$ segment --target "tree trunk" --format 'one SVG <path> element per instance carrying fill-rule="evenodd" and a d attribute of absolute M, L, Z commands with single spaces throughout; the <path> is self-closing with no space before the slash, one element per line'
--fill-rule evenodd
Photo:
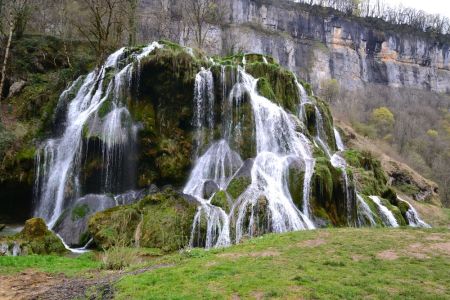
<path fill-rule="evenodd" d="M 2 68 L 0 86 L 0 104 L 1 104 L 3 93 L 4 84 L 6 77 L 6 72 L 7 64 L 9 56 L 10 49 L 12 40 L 12 37 L 14 29 L 14 25 L 12 19 L 9 24 L 10 28 L 8 40 L 5 50 L 5 54 Z"/>

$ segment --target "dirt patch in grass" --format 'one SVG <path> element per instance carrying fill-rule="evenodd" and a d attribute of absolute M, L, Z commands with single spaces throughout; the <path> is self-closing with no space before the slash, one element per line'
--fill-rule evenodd
<path fill-rule="evenodd" d="M 11 299 L 30 299 L 46 293 L 49 290 L 55 285 L 60 284 L 65 278 L 65 276 L 56 276 L 58 277 L 51 276 L 45 273 L 28 270 L 13 276 L 0 276 L 0 299 L 8 300 Z"/>
<path fill-rule="evenodd" d="M 254 258 L 263 257 L 272 257 L 279 256 L 281 253 L 277 251 L 273 250 L 269 250 L 265 251 L 261 251 L 248 253 L 233 253 L 235 252 L 219 254 L 218 257 L 227 258 L 233 258 L 235 259 L 245 257 L 256 257 Z"/>
<path fill-rule="evenodd" d="M 431 234 L 425 238 L 425 240 L 430 241 L 444 241 L 445 239 L 445 237 L 443 235 L 435 233 Z"/>
<path fill-rule="evenodd" d="M 149 267 L 130 272 L 116 271 L 111 271 L 102 275 L 94 276 L 94 278 L 87 278 L 83 277 L 75 278 L 69 278 L 62 274 L 49 274 L 32 270 L 28 270 L 19 274 L 4 276 L 0 276 L 0 299 L 5 300 L 45 299 L 48 300 L 73 299 L 83 299 L 90 293 L 100 296 L 100 299 L 108 300 L 114 298 L 113 284 L 126 275 L 135 275 L 160 268 L 173 266 L 171 265 L 158 265 Z"/>
<path fill-rule="evenodd" d="M 256 300 L 261 300 L 265 298 L 265 296 L 264 292 L 260 291 L 255 291 L 251 293 L 252 298 Z"/>
<path fill-rule="evenodd" d="M 450 255 L 450 242 L 445 242 L 447 243 L 438 243 L 432 244 L 429 246 L 432 251 L 435 250 L 439 251 L 445 254 Z"/>
<path fill-rule="evenodd" d="M 380 252 L 375 256 L 379 259 L 384 260 L 389 260 L 389 261 L 398 259 L 399 257 L 397 253 L 395 251 L 391 250 L 387 250 Z"/>
<path fill-rule="evenodd" d="M 316 238 L 318 239 L 310 240 L 306 240 L 301 242 L 296 245 L 300 247 L 305 247 L 310 248 L 317 247 L 326 243 L 326 241 L 325 240 L 321 238 Z"/>

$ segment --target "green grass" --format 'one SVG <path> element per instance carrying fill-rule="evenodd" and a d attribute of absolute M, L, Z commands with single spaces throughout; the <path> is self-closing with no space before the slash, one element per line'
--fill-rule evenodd
<path fill-rule="evenodd" d="M 448 282 L 450 275 L 450 230 L 441 228 L 429 229 L 417 229 L 407 228 L 391 229 L 387 228 L 365 229 L 333 228 L 310 231 L 303 231 L 284 234 L 272 234 L 249 240 L 241 244 L 224 249 L 205 250 L 197 249 L 164 255 L 153 249 L 130 249 L 130 255 L 140 256 L 141 260 L 123 272 L 156 266 L 164 265 L 137 275 L 126 275 L 115 284 L 115 299 L 229 299 L 234 297 L 244 299 L 264 299 L 268 298 L 291 299 L 449 299 L 450 289 Z M 89 271 L 100 278 L 106 274 L 101 268 L 100 255 L 93 253 L 75 257 L 39 256 L 17 257 L 0 257 L 0 275 L 10 275 L 29 269 L 52 273 L 63 273 L 69 276 L 83 276 Z"/>
<path fill-rule="evenodd" d="M 117 285 L 117 299 L 227 299 L 234 297 L 247 298 L 296 298 L 342 299 L 359 298 L 382 299 L 447 299 L 450 292 L 448 281 L 450 277 L 450 254 L 444 250 L 436 250 L 440 245 L 448 243 L 450 239 L 450 231 L 442 229 L 423 230 L 405 229 L 328 229 L 324 230 L 298 232 L 279 235 L 269 235 L 251 240 L 243 244 L 224 249 L 207 251 L 198 249 L 169 257 L 172 262 L 178 260 L 173 267 L 162 268 L 135 276 L 126 276 Z M 388 251 L 392 251 L 396 257 L 392 261 L 381 257 Z M 432 235 L 434 240 L 426 239 Z"/>
<path fill-rule="evenodd" d="M 27 269 L 33 269 L 44 272 L 51 273 L 63 273 L 69 276 L 75 276 L 83 273 L 89 270 L 99 268 L 101 262 L 95 261 L 93 253 L 87 253 L 77 257 L 59 256 L 51 256 L 53 255 L 43 256 L 35 255 L 14 257 L 8 256 L 0 256 L 0 275 L 12 275 L 10 274 L 21 272 Z"/>

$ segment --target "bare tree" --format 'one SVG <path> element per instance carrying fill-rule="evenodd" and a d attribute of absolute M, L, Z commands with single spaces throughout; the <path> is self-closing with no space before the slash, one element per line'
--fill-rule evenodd
<path fill-rule="evenodd" d="M 195 41 L 197 47 L 203 48 L 206 40 L 214 24 L 222 24 L 225 11 L 225 7 L 221 0 L 184 0 L 184 10 L 185 18 L 190 31 L 194 33 Z"/>
<path fill-rule="evenodd" d="M 108 52 L 116 48 L 123 43 L 125 28 L 125 19 L 124 1 L 120 0 L 80 0 L 82 4 L 82 8 L 86 10 L 86 15 L 79 18 L 75 23 L 76 26 L 83 37 L 87 39 L 97 56 L 99 62 L 103 60 Z"/>
<path fill-rule="evenodd" d="M 21 38 L 25 30 L 26 25 L 29 18 L 30 7 L 28 0 L 11 0 L 2 2 L 1 4 L 2 19 L 5 20 L 8 30 L 7 38 L 1 71 L 0 90 L 0 104 L 2 99 L 5 80 L 6 80 L 6 74 L 8 62 L 10 54 L 10 50 L 13 37 L 14 33 L 17 38 Z"/>

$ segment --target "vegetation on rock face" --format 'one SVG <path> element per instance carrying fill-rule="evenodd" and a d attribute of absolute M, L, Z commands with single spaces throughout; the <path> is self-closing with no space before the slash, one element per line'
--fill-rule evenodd
<path fill-rule="evenodd" d="M 15 251 L 17 255 L 26 255 L 37 254 L 41 255 L 52 254 L 63 254 L 67 252 L 62 242 L 54 233 L 49 230 L 43 219 L 38 218 L 34 218 L 26 221 L 24 228 L 21 232 L 13 236 L 2 239 L 0 239 L 0 244 L 5 244 L 7 245 L 6 249 L 7 253 L 0 253 L 0 255 L 10 254 Z"/>
<path fill-rule="evenodd" d="M 96 245 L 101 248 L 106 249 L 115 246 L 123 247 L 136 245 L 149 248 L 158 248 L 167 252 L 181 249 L 187 245 L 193 220 L 196 210 L 196 203 L 190 203 L 178 193 L 169 189 L 161 193 L 150 195 L 133 205 L 116 207 L 96 214 L 89 220 L 89 230 L 93 237 Z"/>

